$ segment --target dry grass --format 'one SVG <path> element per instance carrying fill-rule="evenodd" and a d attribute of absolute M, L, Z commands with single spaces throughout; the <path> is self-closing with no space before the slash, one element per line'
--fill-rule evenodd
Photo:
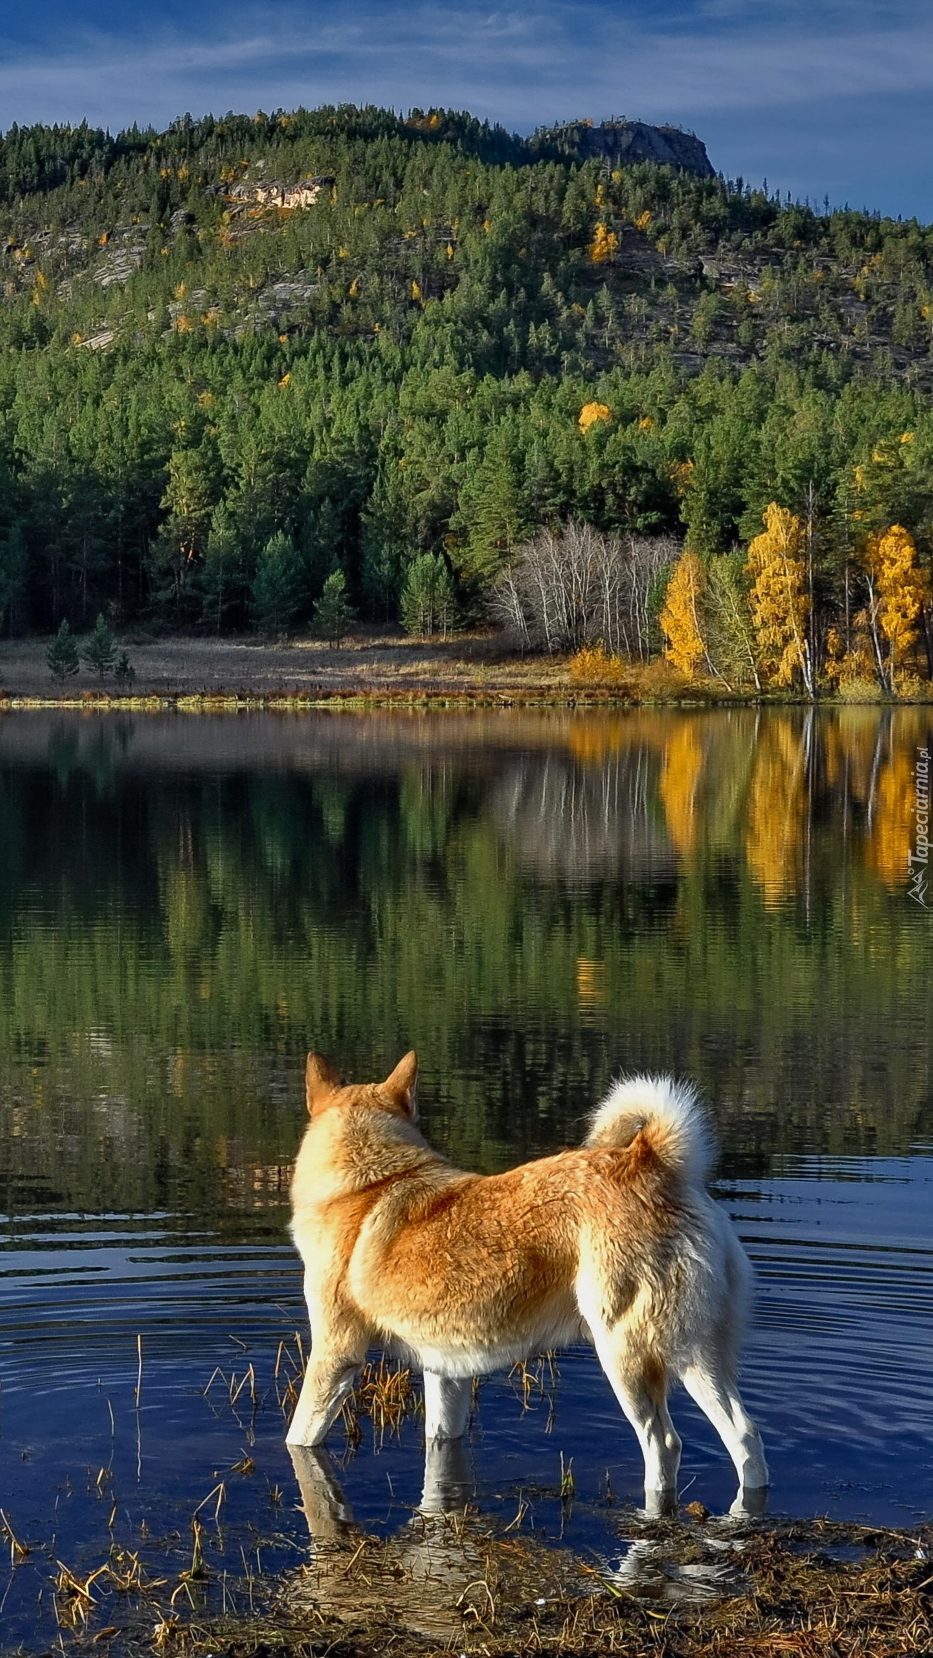
<path fill-rule="evenodd" d="M 387 1433 L 398 1434 L 405 1419 L 421 1414 L 422 1406 L 420 1394 L 416 1391 L 411 1371 L 406 1368 L 393 1368 L 381 1355 L 378 1361 L 365 1364 L 355 1387 L 344 1403 L 340 1417 L 350 1443 L 358 1443 L 362 1436 L 361 1420 L 370 1419 L 375 1433 L 380 1439 Z"/>
<path fill-rule="evenodd" d="M 184 710 L 207 710 L 259 705 L 297 709 L 325 704 L 558 704 L 709 699 L 714 688 L 689 686 L 664 663 L 632 664 L 598 651 L 568 656 L 524 655 L 505 648 L 499 636 L 486 632 L 458 635 L 448 640 L 416 641 L 389 629 L 356 633 L 337 649 L 307 637 L 273 643 L 256 640 L 128 637 L 122 641 L 137 671 L 132 693 L 121 695 L 116 686 L 85 669 L 62 685 L 51 676 L 45 660 L 46 639 L 12 640 L 0 646 L 1 703 L 17 707 L 117 707 L 139 711 L 171 705 Z"/>
<path fill-rule="evenodd" d="M 665 1598 L 654 1581 L 628 1583 L 562 1551 L 543 1548 L 534 1538 L 483 1533 L 469 1514 L 408 1529 L 403 1544 L 362 1536 L 316 1550 L 313 1562 L 280 1580 L 262 1613 L 209 1619 L 185 1616 L 178 1583 L 166 1602 L 150 1598 L 144 1622 L 126 1644 L 128 1653 L 164 1651 L 191 1658 L 223 1653 L 236 1658 L 380 1658 L 389 1649 L 400 1658 L 426 1658 L 452 1650 L 502 1658 L 549 1654 L 627 1658 L 915 1658 L 933 1651 L 933 1527 L 902 1534 L 826 1522 L 768 1527 L 732 1537 L 731 1578 L 706 1603 Z M 81 1583 L 63 1568 L 57 1591 L 74 1649 L 101 1645 L 88 1611 L 110 1570 L 105 1566 Z M 644 1528 L 651 1548 L 690 1567 L 701 1547 L 703 1523 L 667 1522 Z M 724 1552 L 730 1547 L 724 1522 L 712 1521 Z M 839 1559 L 846 1551 L 863 1553 L 859 1560 Z"/>
<path fill-rule="evenodd" d="M 377 1361 L 367 1361 L 361 1371 L 356 1385 L 343 1404 L 338 1420 L 344 1429 L 349 1446 L 357 1446 L 362 1440 L 362 1421 L 369 1420 L 377 1437 L 398 1433 L 406 1419 L 420 1415 L 424 1409 L 410 1369 L 392 1366 L 382 1354 Z M 306 1362 L 304 1339 L 299 1331 L 292 1339 L 279 1341 L 273 1376 L 277 1403 L 285 1419 L 289 1420 L 297 1403 Z M 208 1392 L 217 1377 L 227 1384 L 227 1378 L 216 1369 L 208 1386 Z"/>

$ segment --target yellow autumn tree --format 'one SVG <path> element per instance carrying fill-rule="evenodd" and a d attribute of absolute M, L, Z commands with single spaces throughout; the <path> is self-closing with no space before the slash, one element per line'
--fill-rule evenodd
<path fill-rule="evenodd" d="M 752 579 L 750 601 L 757 654 L 764 677 L 777 686 L 792 686 L 799 675 L 810 696 L 814 688 L 813 666 L 808 639 L 810 600 L 807 590 L 803 527 L 799 518 L 773 501 L 764 514 L 765 529 L 749 545 L 746 572 Z"/>
<path fill-rule="evenodd" d="M 914 812 L 916 787 L 911 755 L 899 747 L 888 758 L 879 776 L 867 848 L 868 861 L 889 889 L 894 890 L 906 884 L 910 869 L 909 861 L 915 831 Z"/>
<path fill-rule="evenodd" d="M 698 733 L 696 720 L 686 719 L 679 722 L 665 745 L 659 782 L 659 796 L 664 809 L 669 834 L 678 851 L 685 856 L 694 850 L 697 837 L 697 811 L 698 789 L 704 761 L 704 752 Z"/>
<path fill-rule="evenodd" d="M 865 548 L 864 563 L 869 583 L 869 616 L 879 675 L 886 689 L 895 691 L 918 640 L 924 608 L 931 603 L 930 576 L 920 567 L 913 537 L 905 528 L 896 524 L 869 535 Z"/>
<path fill-rule="evenodd" d="M 579 428 L 584 434 L 595 422 L 609 422 L 613 418 L 610 408 L 606 405 L 597 401 L 593 401 L 585 404 L 581 409 L 578 419 Z"/>
<path fill-rule="evenodd" d="M 606 223 L 601 221 L 596 224 L 593 239 L 588 248 L 589 258 L 594 265 L 614 261 L 619 245 L 619 239 L 615 232 L 610 231 Z"/>
<path fill-rule="evenodd" d="M 697 552 L 686 548 L 675 565 L 666 590 L 664 605 L 660 615 L 660 624 L 667 641 L 665 656 L 684 677 L 692 678 L 700 661 L 706 656 L 706 649 L 699 620 L 699 605 L 703 584 L 703 571 Z"/>
<path fill-rule="evenodd" d="M 805 751 L 801 733 L 787 717 L 769 721 L 757 748 L 755 767 L 750 786 L 745 829 L 745 850 L 751 876 L 761 892 L 766 908 L 778 908 L 794 891 L 797 883 L 799 859 L 807 808 L 805 784 Z"/>

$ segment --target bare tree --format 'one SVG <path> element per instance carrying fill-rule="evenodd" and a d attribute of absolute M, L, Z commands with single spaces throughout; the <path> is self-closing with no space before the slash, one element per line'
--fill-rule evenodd
<path fill-rule="evenodd" d="M 492 616 L 525 648 L 572 651 L 600 639 L 610 651 L 646 659 L 654 643 L 656 601 L 681 548 L 672 538 L 606 535 L 585 522 L 541 530 L 533 540 L 521 546 L 494 586 L 490 606 Z"/>

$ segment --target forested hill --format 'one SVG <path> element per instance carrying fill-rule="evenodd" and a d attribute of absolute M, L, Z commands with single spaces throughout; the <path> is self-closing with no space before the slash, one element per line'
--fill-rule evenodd
<path fill-rule="evenodd" d="M 461 616 L 479 615 L 495 574 L 536 527 L 580 519 L 600 529 L 685 535 L 700 555 L 714 555 L 757 533 L 769 501 L 809 515 L 830 605 L 868 527 L 898 521 L 929 555 L 933 490 L 933 232 L 919 224 L 777 200 L 764 189 L 592 151 L 600 141 L 566 129 L 522 140 L 463 115 L 342 108 L 174 123 L 166 133 L 132 130 L 115 137 L 85 127 L 12 129 L 0 143 L 0 604 L 5 629 L 88 627 L 100 610 L 121 623 L 141 616 L 189 627 L 301 624 L 336 568 L 362 617 L 394 618 L 411 561 L 431 553 L 451 579 Z"/>

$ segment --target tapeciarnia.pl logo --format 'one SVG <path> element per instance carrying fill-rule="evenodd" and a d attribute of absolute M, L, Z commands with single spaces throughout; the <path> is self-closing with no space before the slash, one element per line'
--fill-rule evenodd
<path fill-rule="evenodd" d="M 914 850 L 908 855 L 909 875 L 908 895 L 924 908 L 931 908 L 927 901 L 927 876 L 929 857 L 929 750 L 925 747 L 918 750 L 914 772 L 915 784 L 914 816 L 915 820 L 915 837 Z"/>

